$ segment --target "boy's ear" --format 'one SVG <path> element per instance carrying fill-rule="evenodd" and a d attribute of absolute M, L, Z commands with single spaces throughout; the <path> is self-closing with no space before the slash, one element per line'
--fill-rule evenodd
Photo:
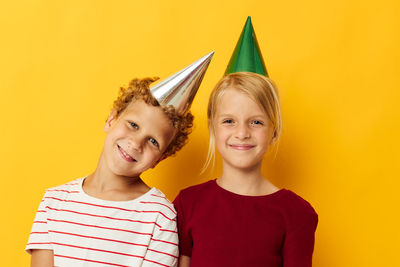
<path fill-rule="evenodd" d="M 112 110 L 109 116 L 106 121 L 104 128 L 104 131 L 107 132 L 108 132 L 108 131 L 117 118 L 117 114 L 115 110 Z"/>

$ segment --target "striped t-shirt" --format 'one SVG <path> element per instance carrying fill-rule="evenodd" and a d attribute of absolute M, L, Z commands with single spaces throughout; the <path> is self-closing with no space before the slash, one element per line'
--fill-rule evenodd
<path fill-rule="evenodd" d="M 47 190 L 41 202 L 35 218 L 26 249 L 29 254 L 31 249 L 46 249 L 53 250 L 55 266 L 177 266 L 178 248 L 178 239 L 176 221 L 176 213 L 173 206 L 158 189 L 153 188 L 143 195 L 136 199 L 128 201 L 108 201 L 95 198 L 88 195 L 82 190 L 83 177 L 69 183 Z"/>

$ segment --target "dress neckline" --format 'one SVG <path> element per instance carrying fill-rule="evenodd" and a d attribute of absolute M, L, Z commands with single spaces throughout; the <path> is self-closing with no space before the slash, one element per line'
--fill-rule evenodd
<path fill-rule="evenodd" d="M 225 194 L 229 195 L 233 197 L 240 198 L 257 199 L 261 199 L 272 198 L 276 197 L 288 190 L 284 188 L 282 188 L 272 193 L 264 195 L 244 195 L 235 193 L 223 188 L 217 183 L 217 179 L 212 179 L 214 180 L 210 180 L 211 184 L 219 191 Z"/>

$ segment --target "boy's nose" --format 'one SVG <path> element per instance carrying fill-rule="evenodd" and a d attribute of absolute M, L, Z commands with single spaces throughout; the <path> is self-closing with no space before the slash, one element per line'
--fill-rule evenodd
<path fill-rule="evenodd" d="M 142 152 L 142 138 L 138 136 L 130 136 L 128 143 L 129 148 L 139 152 Z"/>

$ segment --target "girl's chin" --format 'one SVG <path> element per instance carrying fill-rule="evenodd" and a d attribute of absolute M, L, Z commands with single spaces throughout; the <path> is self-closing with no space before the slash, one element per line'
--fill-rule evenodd
<path fill-rule="evenodd" d="M 252 162 L 246 162 L 240 161 L 242 162 L 231 162 L 227 164 L 230 167 L 234 169 L 245 171 L 246 170 L 251 170 L 258 167 L 260 164 L 260 162 L 256 163 Z"/>

